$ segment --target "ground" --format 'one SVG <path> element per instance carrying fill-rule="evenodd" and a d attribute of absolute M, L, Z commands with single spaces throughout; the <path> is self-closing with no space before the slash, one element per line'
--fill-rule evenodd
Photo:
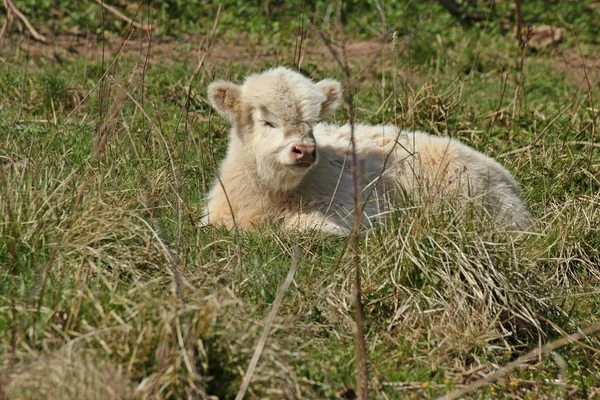
<path fill-rule="evenodd" d="M 178 15 L 178 26 L 171 8 L 155 5 L 157 32 L 127 32 L 127 26 L 108 14 L 105 33 L 99 29 L 97 3 L 81 16 L 71 9 L 60 27 L 26 1 L 18 2 L 49 40 L 47 44 L 31 40 L 15 26 L 0 39 L 0 360 L 0 398 L 189 398 L 234 398 L 295 254 L 299 259 L 298 271 L 284 297 L 249 387 L 247 398 L 351 398 L 355 388 L 351 259 L 344 239 L 284 232 L 276 225 L 252 234 L 197 227 L 206 191 L 225 149 L 228 124 L 212 113 L 205 97 L 207 85 L 216 78 L 240 81 L 249 73 L 280 64 L 296 67 L 316 79 L 345 77 L 318 32 L 333 40 L 342 59 L 342 42 L 353 79 L 362 79 L 355 96 L 358 122 L 389 123 L 455 137 L 495 158 L 515 174 L 536 223 L 529 232 L 514 232 L 418 204 L 407 204 L 390 224 L 361 238 L 358 249 L 363 281 L 370 391 L 372 398 L 434 398 L 473 382 L 531 350 L 600 322 L 600 140 L 598 134 L 600 47 L 586 13 L 599 12 L 581 4 L 581 16 L 552 2 L 552 12 L 542 13 L 533 2 L 524 7 L 525 22 L 553 24 L 563 30 L 563 41 L 537 50 L 521 45 L 512 33 L 512 9 L 466 30 L 440 7 L 410 4 L 403 11 L 389 6 L 384 40 L 376 9 L 355 5 L 335 23 L 335 13 L 316 1 L 314 14 L 306 11 L 301 56 L 297 57 L 299 17 L 289 17 L 288 2 L 275 2 L 236 11 L 225 1 L 212 42 L 207 44 L 218 9 L 209 7 L 199 16 Z M 595 335 L 530 360 L 501 378 L 468 395 L 475 398 L 593 398 L 600 395 L 600 343 Z M 258 16 L 254 26 L 234 19 L 235 12 Z M 130 2 L 114 2 L 122 11 L 134 15 Z M 333 120 L 344 123 L 349 115 L 341 108 Z M 315 24 L 329 14 L 331 22 Z"/>

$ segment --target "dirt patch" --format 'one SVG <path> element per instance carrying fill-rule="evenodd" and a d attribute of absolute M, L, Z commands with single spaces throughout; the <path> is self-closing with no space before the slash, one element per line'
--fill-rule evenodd
<path fill-rule="evenodd" d="M 49 36 L 49 44 L 29 40 L 22 36 L 15 35 L 0 40 L 0 63 L 10 54 L 16 54 L 34 59 L 47 59 L 59 61 L 77 56 L 82 56 L 98 60 L 103 57 L 111 61 L 118 54 L 126 58 L 138 58 L 151 64 L 167 65 L 185 62 L 196 64 L 203 55 L 205 35 L 188 35 L 180 38 L 164 37 L 150 37 L 125 40 L 118 37 L 110 37 L 105 40 L 100 40 L 94 35 L 67 35 Z M 265 64 L 280 65 L 294 65 L 295 48 L 277 43 L 249 44 L 241 38 L 228 39 L 221 36 L 215 40 L 205 61 L 205 68 L 207 72 L 237 63 L 244 64 L 250 69 L 257 69 Z M 595 90 L 600 80 L 600 58 L 582 57 L 577 49 L 569 48 L 544 57 L 543 62 L 550 62 L 555 70 L 565 75 L 567 84 L 587 92 L 587 81 Z M 382 44 L 378 41 L 353 39 L 346 42 L 345 53 L 351 67 L 358 70 L 371 66 L 375 59 L 378 65 L 373 68 L 378 71 L 390 71 L 394 68 L 398 71 L 402 71 L 402 67 L 392 67 L 392 52 L 400 53 L 405 49 L 405 43 L 400 42 L 393 51 L 391 43 Z M 338 63 L 331 54 L 329 49 L 317 35 L 311 35 L 304 41 L 300 65 L 304 67 L 310 63 L 317 74 L 322 69 L 339 69 Z M 335 47 L 340 57 L 343 57 L 341 47 Z M 383 63 L 381 58 L 374 58 L 380 53 L 383 58 Z"/>
<path fill-rule="evenodd" d="M 122 57 L 133 58 L 138 57 L 147 58 L 150 64 L 171 64 L 186 61 L 195 64 L 204 51 L 204 36 L 185 36 L 181 38 L 152 38 L 123 40 L 122 38 L 109 38 L 101 41 L 96 36 L 62 35 L 51 38 L 49 43 L 31 41 L 23 37 L 13 37 L 0 41 L 0 56 L 5 57 L 9 54 L 16 52 L 34 59 L 53 59 L 60 60 L 76 56 L 83 56 L 93 59 L 99 59 L 103 56 L 110 60 L 120 53 Z M 294 63 L 295 46 L 245 44 L 242 40 L 220 38 L 214 42 L 206 59 L 206 66 L 208 70 L 218 66 L 242 63 L 251 68 L 266 63 L 290 65 Z M 370 62 L 383 49 L 379 41 L 359 40 L 347 41 L 345 52 L 351 66 L 361 68 Z M 337 63 L 321 40 L 315 37 L 309 37 L 304 41 L 301 59 L 302 64 L 309 62 L 318 67 L 336 67 Z M 383 52 L 385 57 L 389 59 L 391 48 L 387 43 Z M 342 56 L 341 48 L 337 51 Z"/>
<path fill-rule="evenodd" d="M 588 91 L 588 82 L 594 91 L 600 82 L 600 57 L 590 57 L 582 56 L 577 48 L 564 50 L 564 52 L 551 60 L 553 67 L 558 71 L 565 74 L 566 82 L 579 90 Z"/>

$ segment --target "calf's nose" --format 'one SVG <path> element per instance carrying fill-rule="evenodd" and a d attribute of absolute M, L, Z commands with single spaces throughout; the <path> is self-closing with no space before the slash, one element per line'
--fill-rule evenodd
<path fill-rule="evenodd" d="M 316 158 L 316 146 L 313 144 L 297 144 L 292 147 L 291 153 L 294 160 L 299 163 L 313 163 Z"/>

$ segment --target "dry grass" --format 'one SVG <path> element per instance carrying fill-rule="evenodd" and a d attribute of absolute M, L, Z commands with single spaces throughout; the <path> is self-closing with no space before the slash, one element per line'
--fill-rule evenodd
<path fill-rule="evenodd" d="M 28 362 L 24 362 L 14 369 L 5 377 L 7 382 L 3 393 L 7 398 L 16 399 L 50 398 L 63 399 L 79 399 L 83 398 L 96 400 L 105 399 L 133 399 L 133 383 L 123 376 L 123 372 L 117 367 L 102 359 L 98 360 L 79 354 L 62 354 L 58 353 L 38 358 Z"/>
<path fill-rule="evenodd" d="M 270 331 L 248 387 L 247 398 L 335 398 L 355 387 L 352 330 L 354 263 L 344 256 L 343 240 L 281 232 L 276 226 L 251 235 L 196 227 L 207 181 L 214 176 L 214 163 L 223 153 L 226 125 L 211 116 L 202 94 L 212 75 L 242 77 L 248 72 L 244 66 L 213 67 L 206 48 L 200 53 L 202 63 L 162 65 L 111 54 L 111 69 L 102 69 L 98 60 L 70 59 L 61 69 L 43 60 L 27 61 L 4 54 L 12 68 L 0 90 L 0 252 L 0 347 L 1 398 L 234 398 L 262 332 Z M 529 69 L 529 59 L 514 67 L 515 78 L 499 70 L 457 78 L 465 66 L 471 67 L 476 61 L 448 58 L 430 74 L 429 64 L 414 67 L 414 80 L 396 65 L 409 65 L 402 52 L 387 56 L 380 71 L 370 73 L 357 91 L 357 120 L 390 123 L 457 136 L 493 156 L 525 148 L 502 159 L 523 183 L 525 196 L 537 220 L 532 232 L 513 232 L 447 208 L 405 203 L 388 225 L 365 235 L 356 247 L 362 282 L 370 394 L 379 398 L 434 397 L 467 384 L 532 349 L 598 321 L 600 305 L 600 236 L 599 155 L 596 147 L 564 143 L 589 141 L 594 117 L 588 110 L 597 89 L 569 98 L 569 108 L 556 93 L 573 92 L 561 86 L 544 70 Z M 506 381 L 472 395 L 477 398 L 578 397 L 597 395 L 600 371 L 598 338 L 589 338 L 511 372 Z M 275 317 L 266 318 L 286 277 L 295 246 L 303 255 L 301 264 Z M 111 97 L 96 93 L 99 78 L 112 85 Z M 521 105 L 523 84 L 540 92 Z M 336 68 L 312 71 L 317 75 L 339 75 Z M 508 52 L 519 52 L 500 41 L 493 44 Z M 188 86 L 197 72 L 198 87 Z M 543 53 L 534 62 L 544 63 Z"/>

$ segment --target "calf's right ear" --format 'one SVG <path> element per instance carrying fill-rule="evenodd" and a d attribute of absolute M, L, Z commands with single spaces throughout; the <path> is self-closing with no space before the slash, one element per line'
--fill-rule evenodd
<path fill-rule="evenodd" d="M 215 110 L 222 116 L 233 122 L 238 112 L 240 103 L 241 91 L 240 87 L 232 82 L 224 81 L 215 81 L 208 86 L 208 99 Z"/>

